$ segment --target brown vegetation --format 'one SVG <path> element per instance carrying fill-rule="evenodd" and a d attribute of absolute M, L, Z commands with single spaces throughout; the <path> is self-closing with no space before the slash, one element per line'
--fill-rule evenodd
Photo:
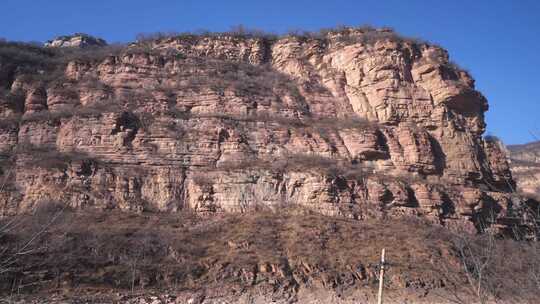
<path fill-rule="evenodd" d="M 59 119 L 75 117 L 88 117 L 97 116 L 101 115 L 105 113 L 112 113 L 121 111 L 120 105 L 113 101 L 108 100 L 101 102 L 97 103 L 87 106 L 82 106 L 78 105 L 73 107 L 69 106 L 58 108 L 53 111 L 47 111 L 35 112 L 30 114 L 26 114 L 20 118 L 23 123 L 33 122 L 48 121 L 54 121 Z"/>
<path fill-rule="evenodd" d="M 374 281 L 369 264 L 376 264 L 378 250 L 385 239 L 406 240 L 405 234 L 396 236 L 400 223 L 381 223 L 380 229 L 375 229 L 374 223 L 365 223 L 294 212 L 289 214 L 257 213 L 240 216 L 230 215 L 212 220 L 206 220 L 187 214 L 157 216 L 149 214 L 140 216 L 123 213 L 91 213 L 79 214 L 66 211 L 61 219 L 47 230 L 34 245 L 32 254 L 27 255 L 4 276 L 4 291 L 9 290 L 24 272 L 39 272 L 46 269 L 45 277 L 23 276 L 28 288 L 54 287 L 59 284 L 104 285 L 115 288 L 170 287 L 189 287 L 196 283 L 209 282 L 220 276 L 229 284 L 254 284 L 237 275 L 238 271 L 268 267 L 268 273 L 259 273 L 259 284 L 269 283 L 267 276 L 277 276 L 280 284 L 291 284 L 293 273 L 326 281 L 340 280 L 341 273 L 347 273 L 352 284 L 359 279 L 358 285 Z M 4 234 L 3 250 L 9 251 L 35 233 L 39 226 L 31 223 L 38 221 L 31 217 L 24 217 L 20 229 Z M 406 246 L 407 240 L 398 250 L 417 252 L 428 249 L 419 242 L 413 248 Z M 411 239 L 420 240 L 422 236 L 415 236 Z"/>
<path fill-rule="evenodd" d="M 141 214 L 92 212 L 76 213 L 53 204 L 47 204 L 34 215 L 22 216 L 16 219 L 17 229 L 4 229 L 1 233 L 0 251 L 3 257 L 12 255 L 33 239 L 24 252 L 0 274 L 1 292 L 8 295 L 13 289 L 23 293 L 41 290 L 68 290 L 91 288 L 130 290 L 155 289 L 175 291 L 202 287 L 212 288 L 218 286 L 242 290 L 271 288 L 275 292 L 294 292 L 299 285 L 324 287 L 341 293 L 360 288 L 372 288 L 377 283 L 376 268 L 380 248 L 386 247 L 389 254 L 388 292 L 399 292 L 404 289 L 455 301 L 474 296 L 476 291 L 468 288 L 467 279 L 482 280 L 482 290 L 491 298 L 519 300 L 523 303 L 533 303 L 538 290 L 539 260 L 537 244 L 485 238 L 464 233 L 454 234 L 443 228 L 436 228 L 419 220 L 403 219 L 392 221 L 359 221 L 321 216 L 297 209 L 283 210 L 279 213 L 261 211 L 240 215 L 227 215 L 211 219 L 200 218 L 188 212 L 177 214 Z M 476 270 L 476 260 L 486 264 L 480 279 Z"/>
<path fill-rule="evenodd" d="M 47 83 L 57 80 L 62 77 L 65 67 L 68 63 L 73 61 L 86 62 L 92 62 L 101 61 L 110 56 L 118 56 L 126 47 L 122 45 L 114 45 L 102 47 L 80 48 L 45 48 L 38 45 L 26 43 L 0 41 L 0 61 L 2 61 L 2 70 L 0 74 L 0 85 L 4 88 L 9 88 L 17 76 L 23 75 L 27 80 L 36 81 Z"/>
<path fill-rule="evenodd" d="M 348 44 L 357 43 L 371 44 L 381 40 L 400 41 L 409 41 L 415 43 L 428 43 L 420 39 L 404 37 L 400 35 L 390 28 L 377 29 L 368 25 L 360 26 L 344 26 L 332 28 L 323 28 L 318 31 L 291 30 L 286 33 L 281 35 L 267 32 L 257 29 L 248 28 L 242 25 L 233 26 L 229 31 L 219 32 L 212 32 L 205 30 L 200 30 L 193 32 L 169 32 L 139 33 L 136 37 L 138 43 L 142 43 L 157 42 L 170 39 L 174 39 L 191 41 L 204 38 L 214 38 L 227 37 L 247 39 L 260 39 L 270 41 L 274 41 L 286 37 L 293 37 L 299 39 L 314 39 L 326 41 L 331 37 L 337 41 Z"/>
<path fill-rule="evenodd" d="M 189 89 L 197 92 L 204 88 L 210 88 L 214 91 L 223 93 L 225 89 L 232 89 L 239 96 L 263 96 L 268 95 L 272 92 L 281 91 L 288 93 L 293 97 L 300 98 L 300 94 L 294 80 L 284 74 L 279 72 L 267 65 L 262 65 L 258 66 L 247 63 L 196 57 L 187 57 L 180 63 L 188 70 L 193 70 L 198 72 L 189 76 L 189 78 L 182 85 L 181 89 Z"/>
<path fill-rule="evenodd" d="M 250 38 L 273 39 L 277 38 L 277 35 L 265 32 L 261 30 L 253 29 L 248 28 L 242 25 L 232 26 L 229 31 L 221 32 L 213 32 L 203 29 L 192 32 L 164 32 L 144 33 L 140 33 L 136 35 L 137 42 L 141 43 L 166 40 L 167 39 L 172 39 L 189 40 L 198 38 L 219 37 L 228 36 L 238 38 Z"/>
<path fill-rule="evenodd" d="M 478 303 L 491 303 L 499 301 L 506 303 L 534 303 L 540 288 L 540 245 L 536 242 L 525 242 L 502 238 L 490 232 L 478 235 L 472 235 L 460 230 L 449 233 L 452 247 L 460 261 L 466 280 L 461 287 L 466 291 L 461 295 L 455 292 L 449 294 L 452 301 L 456 303 L 471 303 L 472 298 Z M 451 279 L 450 271 L 447 265 L 443 265 L 441 273 Z"/>
<path fill-rule="evenodd" d="M 20 144 L 17 148 L 15 152 L 19 161 L 25 166 L 36 167 L 47 169 L 56 169 L 65 170 L 70 163 L 78 161 L 91 161 L 97 164 L 98 160 L 80 151 L 65 151 L 67 152 L 58 151 L 55 147 L 45 146 L 38 146 L 30 144 Z"/>

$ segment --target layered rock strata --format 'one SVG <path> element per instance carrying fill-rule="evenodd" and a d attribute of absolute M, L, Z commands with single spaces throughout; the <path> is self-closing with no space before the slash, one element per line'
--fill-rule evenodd
<path fill-rule="evenodd" d="M 512 172 L 517 184 L 517 189 L 525 194 L 540 198 L 540 142 L 533 142 L 529 144 L 508 146 L 508 150 L 511 163 Z"/>
<path fill-rule="evenodd" d="M 484 112 L 489 108 L 485 97 L 475 89 L 471 76 L 450 62 L 448 53 L 440 47 L 423 42 L 400 38 L 386 30 L 345 29 L 318 36 L 289 36 L 278 38 L 233 35 L 179 36 L 135 43 L 118 52 L 97 56 L 72 56 L 64 63 L 55 63 L 54 70 L 37 68 L 31 72 L 43 77 L 28 77 L 27 73 L 2 70 L 9 66 L 9 57 L 0 60 L 0 75 L 9 74 L 0 85 L 6 88 L 0 111 L 3 121 L 0 132 L 0 150 L 4 157 L 2 172 L 5 180 L 0 205 L 3 215 L 31 209 L 42 201 L 60 201 L 78 208 L 94 207 L 171 212 L 187 208 L 204 213 L 239 212 L 258 207 L 281 209 L 294 203 L 325 214 L 358 218 L 409 215 L 422 216 L 447 225 L 495 222 L 518 217 L 523 201 L 510 193 L 514 184 L 505 156 L 499 146 L 482 138 L 485 129 Z M 58 54 L 45 54 L 54 59 Z"/>

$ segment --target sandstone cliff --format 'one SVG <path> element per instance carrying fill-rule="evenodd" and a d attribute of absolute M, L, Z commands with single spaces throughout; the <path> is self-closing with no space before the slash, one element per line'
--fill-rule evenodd
<path fill-rule="evenodd" d="M 483 139 L 487 101 L 475 88 L 471 75 L 450 62 L 448 53 L 440 47 L 423 42 L 401 38 L 389 30 L 345 29 L 318 35 L 274 37 L 229 34 L 213 35 L 184 35 L 137 42 L 123 48 L 106 47 L 90 50 L 47 49 L 4 42 L 0 56 L 0 86 L 5 90 L 0 97 L 0 146 L 3 180 L 0 204 L 2 215 L 30 210 L 43 201 L 59 201 L 76 208 L 110 208 L 171 212 L 188 208 L 200 213 L 243 212 L 255 208 L 279 209 L 289 205 L 300 205 L 324 214 L 358 218 L 415 215 L 448 225 L 476 226 L 519 218 L 525 203 L 510 192 L 514 184 L 504 153 L 497 144 Z"/>
<path fill-rule="evenodd" d="M 516 180 L 518 190 L 526 194 L 531 195 L 534 197 L 539 197 L 540 193 L 540 142 L 533 142 L 528 144 L 508 146 L 509 156 L 511 163 L 512 173 Z"/>

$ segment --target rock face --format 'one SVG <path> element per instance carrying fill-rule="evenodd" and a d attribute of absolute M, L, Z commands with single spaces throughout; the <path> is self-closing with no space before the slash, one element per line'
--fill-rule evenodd
<path fill-rule="evenodd" d="M 0 83 L 7 89 L 0 113 L 5 121 L 0 132 L 0 149 L 5 159 L 2 170 L 6 181 L 0 202 L 0 208 L 4 214 L 30 210 L 41 201 L 56 200 L 78 208 L 92 207 L 136 210 L 175 211 L 186 208 L 205 213 L 240 212 L 259 207 L 282 208 L 291 204 L 298 204 L 325 214 L 358 218 L 409 215 L 422 216 L 444 224 L 480 222 L 492 213 L 499 220 L 520 212 L 521 200 L 510 193 L 514 185 L 505 156 L 499 146 L 484 140 L 486 100 L 474 87 L 474 81 L 469 74 L 450 63 L 448 53 L 438 46 L 401 38 L 386 30 L 344 29 L 319 36 L 290 36 L 279 38 L 234 35 L 182 36 L 135 43 L 117 53 L 89 58 L 74 58 L 43 72 L 45 80 L 15 72 L 8 83 Z M 77 38 L 49 45 L 72 45 Z M 3 58 L 0 67 L 8 66 L 9 58 Z"/>
<path fill-rule="evenodd" d="M 511 160 L 512 173 L 516 180 L 518 190 L 524 193 L 538 197 L 540 194 L 540 142 L 533 142 L 528 144 L 508 146 L 510 160 Z"/>
<path fill-rule="evenodd" d="M 74 33 L 76 34 L 65 36 L 61 36 L 56 38 L 52 40 L 47 41 L 44 45 L 46 47 L 73 47 L 78 48 L 97 47 L 106 46 L 107 44 L 105 40 L 98 38 L 82 33 Z"/>

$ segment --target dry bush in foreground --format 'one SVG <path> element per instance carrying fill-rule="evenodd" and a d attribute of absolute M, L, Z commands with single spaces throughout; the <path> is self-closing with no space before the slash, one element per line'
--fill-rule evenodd
<path fill-rule="evenodd" d="M 0 220 L 0 239 L 3 243 L 0 247 L 0 277 L 11 272 L 19 266 L 17 265 L 28 256 L 34 255 L 39 251 L 45 236 L 51 227 L 61 221 L 66 208 L 53 202 L 43 201 L 38 203 L 31 219 L 24 216 L 15 216 Z M 27 230 L 31 231 L 15 242 L 12 236 L 23 230 Z"/>
<path fill-rule="evenodd" d="M 87 212 L 83 214 L 64 211 L 62 220 L 55 222 L 35 240 L 31 252 L 23 256 L 7 271 L 3 273 L 0 285 L 2 292 L 8 292 L 15 283 L 23 292 L 53 287 L 57 284 L 74 286 L 106 286 L 128 290 L 147 288 L 195 288 L 214 284 L 216 279 L 225 286 L 252 286 L 245 276 L 256 275 L 260 285 L 269 284 L 281 289 L 296 284 L 307 284 L 312 280 L 329 283 L 335 280 L 345 288 L 372 284 L 375 279 L 372 266 L 377 260 L 379 247 L 387 240 L 395 245 L 395 252 L 401 251 L 410 253 L 428 250 L 421 239 L 424 233 L 406 238 L 410 231 L 400 229 L 402 222 L 386 223 L 362 222 L 326 217 L 302 211 L 278 213 L 263 211 L 237 215 L 229 215 L 213 219 L 203 219 L 188 213 L 177 215 L 166 215 Z M 11 253 L 42 227 L 32 222 L 47 223 L 29 216 L 21 219 L 19 229 L 6 232 L 3 237 L 2 250 Z M 250 273 L 260 267 L 265 267 L 274 271 Z M 415 230 L 421 227 L 420 223 L 411 223 L 407 224 L 409 228 Z M 436 271 L 423 269 L 423 273 L 432 276 Z M 293 275 L 303 280 L 294 284 Z M 411 247 L 407 242 L 412 242 L 418 247 Z M 405 265 L 409 261 L 403 260 L 401 264 Z"/>
<path fill-rule="evenodd" d="M 0 274 L 0 291 L 6 294 L 14 285 L 22 292 L 32 292 L 57 286 L 68 288 L 110 288 L 135 291 L 162 289 L 239 288 L 244 290 L 270 287 L 276 290 L 293 290 L 301 285 L 309 286 L 317 282 L 337 292 L 353 289 L 371 288 L 376 285 L 376 265 L 381 247 L 386 247 L 389 254 L 388 293 L 400 292 L 404 285 L 413 292 L 437 294 L 454 301 L 464 298 L 470 300 L 475 291 L 468 287 L 468 279 L 481 281 L 482 291 L 494 299 L 519 299 L 524 303 L 538 293 L 538 258 L 535 244 L 494 239 L 488 240 L 480 236 L 456 235 L 443 228 L 434 227 L 417 219 L 397 219 L 393 221 L 361 221 L 317 215 L 301 209 L 288 209 L 278 212 L 258 211 L 239 215 L 231 214 L 213 218 L 202 218 L 188 212 L 177 214 L 133 214 L 110 211 L 106 213 L 88 210 L 84 214 L 63 210 L 61 219 L 53 222 L 33 243 L 32 250 L 13 263 L 8 271 Z M 27 216 L 20 218 L 18 229 L 3 232 L 1 250 L 11 254 L 48 222 L 49 217 L 36 218 Z M 477 259 L 486 265 L 481 278 L 473 275 Z M 494 241 L 493 245 L 486 246 L 487 241 Z M 50 210 L 42 214 L 56 214 Z M 489 258 L 483 255 L 487 250 Z"/>
<path fill-rule="evenodd" d="M 441 264 L 441 275 L 453 289 L 441 297 L 454 303 L 503 303 L 536 303 L 537 296 L 540 292 L 540 244 L 533 242 L 519 241 L 502 237 L 487 229 L 485 233 L 474 235 L 462 230 L 453 230 L 445 234 L 446 241 L 451 244 L 453 253 L 459 262 L 458 268 L 463 272 L 459 275 L 447 264 Z"/>

